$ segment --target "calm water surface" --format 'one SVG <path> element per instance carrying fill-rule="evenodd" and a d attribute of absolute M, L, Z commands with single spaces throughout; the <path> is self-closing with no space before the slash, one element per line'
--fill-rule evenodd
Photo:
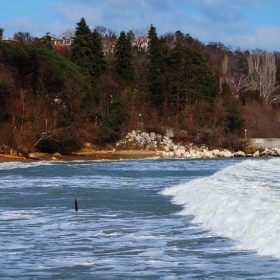
<path fill-rule="evenodd" d="M 182 160 L 154 159 L 107 161 L 40 162 L 30 163 L 9 162 L 0 164 L 0 279 L 178 279 L 280 279 L 280 158 L 255 159 Z M 74 199 L 78 199 L 79 211 L 74 211 Z"/>

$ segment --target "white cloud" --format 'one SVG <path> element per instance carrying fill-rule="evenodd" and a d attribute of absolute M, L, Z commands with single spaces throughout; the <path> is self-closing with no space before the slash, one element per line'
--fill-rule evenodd
<path fill-rule="evenodd" d="M 14 33 L 20 31 L 28 31 L 31 35 L 40 37 L 47 32 L 54 34 L 59 35 L 67 29 L 75 29 L 77 24 L 83 16 L 90 28 L 98 25 L 102 25 L 117 32 L 142 29 L 152 24 L 157 28 L 158 36 L 170 31 L 174 32 L 178 30 L 187 33 L 205 43 L 212 41 L 217 42 L 221 42 L 226 45 L 231 45 L 235 48 L 247 49 L 260 48 L 271 50 L 277 50 L 280 42 L 278 38 L 279 30 L 277 19 L 274 22 L 267 20 L 271 18 L 271 9 L 279 6 L 277 0 L 139 0 L 135 1 L 129 0 L 61 0 L 47 9 L 45 7 L 40 14 L 41 22 L 26 17 L 20 18 L 12 18 L 8 20 L 0 22 L 0 26 L 5 29 L 4 36 L 13 36 Z M 270 3 L 270 10 L 260 9 L 268 3 Z M 33 12 L 38 16 L 38 10 Z M 270 26 L 266 26 L 269 22 Z"/>
<path fill-rule="evenodd" d="M 14 18 L 11 20 L 7 21 L 3 21 L 1 22 L 1 26 L 3 26 L 4 30 L 4 37 L 7 37 L 12 38 L 15 33 L 20 31 L 23 32 L 29 32 L 31 36 L 38 37 L 40 37 L 44 35 L 48 32 L 52 34 L 59 35 L 64 31 L 69 28 L 70 28 L 69 25 L 63 23 L 57 22 L 42 24 L 39 25 L 35 22 L 30 19 L 24 18 Z"/>
<path fill-rule="evenodd" d="M 259 28 L 255 30 L 255 33 L 249 34 L 245 36 L 241 36 L 237 35 L 236 38 L 237 43 L 241 44 L 245 47 L 246 45 L 248 49 L 254 49 L 258 48 L 269 51 L 275 51 L 279 50 L 280 46 L 280 41 L 279 37 L 280 31 L 280 27 L 272 26 L 267 26 L 269 27 Z"/>
<path fill-rule="evenodd" d="M 28 18 L 13 18 L 9 20 L 5 20 L 1 22 L 1 27 L 5 28 L 4 29 L 4 37 L 13 37 L 14 33 L 21 31 L 22 32 L 29 32 L 32 36 L 36 36 L 38 35 L 34 35 L 34 30 L 36 30 L 36 23 L 30 19 Z"/>

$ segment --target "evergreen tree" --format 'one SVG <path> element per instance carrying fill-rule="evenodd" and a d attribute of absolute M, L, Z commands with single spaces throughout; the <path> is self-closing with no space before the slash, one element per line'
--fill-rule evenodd
<path fill-rule="evenodd" d="M 133 59 L 132 48 L 130 40 L 125 34 L 126 33 L 122 31 L 118 40 L 116 44 L 114 56 L 115 56 L 116 64 L 116 68 L 117 78 L 120 82 L 124 82 L 125 84 L 131 86 L 132 88 L 135 83 L 135 71 L 133 65 Z"/>
<path fill-rule="evenodd" d="M 92 50 L 92 39 L 91 32 L 88 26 L 87 26 L 84 18 L 83 17 L 79 23 L 77 23 L 77 24 L 74 41 L 72 45 L 71 52 L 71 60 L 79 66 L 81 67 L 83 74 L 90 76 L 92 76 L 92 59 L 93 55 Z"/>
<path fill-rule="evenodd" d="M 45 36 L 42 37 L 40 41 L 42 42 L 43 46 L 44 47 L 51 50 L 53 49 L 52 44 L 52 38 L 50 34 L 50 32 L 47 32 Z"/>
<path fill-rule="evenodd" d="M 83 74 L 90 76 L 94 81 L 102 74 L 107 72 L 107 64 L 104 58 L 104 55 L 102 51 L 102 46 L 101 39 L 99 34 L 96 29 L 92 34 L 84 19 L 83 17 L 80 22 L 77 24 L 74 41 L 72 46 L 71 53 L 71 60 L 81 67 Z"/>
<path fill-rule="evenodd" d="M 0 43 L 2 41 L 4 30 L 3 28 L 0 28 Z"/>
<path fill-rule="evenodd" d="M 193 50 L 185 46 L 184 51 L 185 52 L 184 59 L 184 68 L 187 86 L 188 96 L 187 98 L 189 102 L 193 104 L 197 102 L 205 101 L 211 105 L 213 105 L 218 96 L 219 90 L 218 85 L 212 70 L 207 64 L 204 56 L 201 52 Z"/>
<path fill-rule="evenodd" d="M 172 50 L 164 46 L 164 42 L 156 37 L 155 29 L 152 25 L 149 34 L 150 43 L 149 56 L 150 59 L 147 70 L 151 102 L 166 119 L 171 119 L 175 115 L 177 124 L 180 111 L 184 110 L 188 104 L 196 104 L 203 103 L 207 104 L 210 111 L 212 110 L 219 91 L 217 82 L 211 68 L 206 65 L 206 60 L 202 54 L 185 46 L 178 42 Z M 182 35 L 178 33 L 177 36 Z"/>
<path fill-rule="evenodd" d="M 129 32 L 128 31 L 126 35 L 127 37 L 131 42 L 134 38 L 135 40 L 135 35 L 133 31 L 131 29 Z"/>
<path fill-rule="evenodd" d="M 150 103 L 158 110 L 160 114 L 164 115 L 164 100 L 165 102 L 164 93 L 164 84 L 165 78 L 164 74 L 165 70 L 165 61 L 164 57 L 168 51 L 164 46 L 162 41 L 157 37 L 156 29 L 152 24 L 148 33 L 149 44 L 149 48 L 148 57 L 149 61 L 147 67 L 147 78 L 149 90 L 149 95 Z"/>
<path fill-rule="evenodd" d="M 93 32 L 92 35 L 92 45 L 93 59 L 92 64 L 93 62 L 93 76 L 96 78 L 100 77 L 102 74 L 106 74 L 108 71 L 108 65 L 104 57 L 103 49 L 102 44 L 100 32 L 99 34 L 96 28 Z"/>
<path fill-rule="evenodd" d="M 168 56 L 167 54 L 165 65 L 166 63 L 165 84 L 165 99 L 167 99 L 165 102 L 166 106 L 169 110 L 168 111 L 169 117 L 172 117 L 172 113 L 176 115 L 176 122 L 178 125 L 178 115 L 180 111 L 186 106 L 186 100 L 185 95 L 186 97 L 187 84 L 185 68 L 185 58 L 184 47 L 180 44 L 176 44 L 175 48 L 168 51 Z"/>
<path fill-rule="evenodd" d="M 84 20 L 83 16 L 79 23 L 77 23 L 77 25 L 75 33 L 75 37 L 79 37 L 80 36 L 85 37 L 90 35 L 91 33 L 91 32 L 87 24 L 86 23 L 85 18 Z"/>
<path fill-rule="evenodd" d="M 248 63 L 247 58 L 250 54 L 250 52 L 248 51 L 244 51 L 246 52 L 243 52 L 240 56 L 238 63 L 239 63 L 238 72 L 241 73 L 248 74 Z"/>
<path fill-rule="evenodd" d="M 242 127 L 243 125 L 243 121 L 240 116 L 239 106 L 238 105 L 238 101 L 234 98 L 229 84 L 224 82 L 222 85 L 222 88 L 221 95 L 226 112 L 226 122 L 227 128 L 226 126 L 226 131 L 230 133 L 235 133 L 239 131 Z"/>

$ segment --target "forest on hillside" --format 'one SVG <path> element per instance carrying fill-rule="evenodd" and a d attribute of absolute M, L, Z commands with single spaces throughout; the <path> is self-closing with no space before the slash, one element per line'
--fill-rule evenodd
<path fill-rule="evenodd" d="M 66 154 L 80 149 L 85 142 L 93 143 L 99 147 L 108 147 L 121 138 L 124 133 L 138 129 L 144 131 L 161 133 L 165 127 L 173 128 L 178 141 L 191 141 L 217 147 L 233 149 L 238 138 L 243 138 L 245 128 L 249 137 L 280 137 L 279 105 L 280 101 L 280 52 L 267 52 L 263 50 L 233 50 L 219 42 L 212 42 L 205 44 L 187 34 L 177 31 L 158 36 L 155 26 L 151 25 L 146 32 L 135 31 L 121 32 L 117 37 L 117 33 L 100 25 L 91 30 L 83 17 L 74 30 L 64 33 L 74 40 L 69 47 L 54 47 L 52 36 L 48 33 L 41 38 L 34 38 L 27 32 L 19 32 L 15 33 L 13 42 L 4 42 L 3 38 L 4 30 L 0 28 L 0 153 L 7 149 L 15 149 L 25 154 L 32 151 L 59 152 Z"/>

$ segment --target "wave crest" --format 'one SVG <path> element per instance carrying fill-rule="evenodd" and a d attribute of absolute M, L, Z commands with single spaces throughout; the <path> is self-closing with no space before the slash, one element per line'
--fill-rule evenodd
<path fill-rule="evenodd" d="M 172 202 L 175 204 L 183 205 L 183 210 L 177 214 L 184 215 L 190 215 L 194 216 L 193 222 L 196 223 L 218 235 L 229 238 L 235 241 L 236 248 L 244 250 L 255 250 L 259 254 L 280 257 L 280 241 L 279 237 L 280 229 L 280 189 L 279 185 L 280 179 L 279 169 L 280 165 L 280 159 L 276 158 L 268 160 L 247 160 L 224 169 L 211 176 L 193 180 L 187 183 L 167 188 L 161 194 L 172 196 Z"/>

